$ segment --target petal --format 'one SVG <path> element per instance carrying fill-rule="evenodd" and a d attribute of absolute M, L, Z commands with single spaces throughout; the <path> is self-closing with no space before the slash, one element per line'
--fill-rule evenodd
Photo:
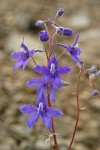
<path fill-rule="evenodd" d="M 47 100 L 44 94 L 45 93 L 42 93 L 40 98 L 39 96 L 36 102 L 36 106 L 39 107 L 39 103 L 42 102 L 43 103 L 43 107 L 46 107 L 47 105 Z"/>
<path fill-rule="evenodd" d="M 73 59 L 75 63 L 79 61 L 81 59 L 76 56 L 72 55 L 71 56 Z"/>
<path fill-rule="evenodd" d="M 16 59 L 20 59 L 21 55 L 21 52 L 16 51 L 12 53 L 11 56 Z"/>
<path fill-rule="evenodd" d="M 44 113 L 42 116 L 42 121 L 45 126 L 49 129 L 51 129 L 52 125 L 52 122 L 51 117 L 50 117 Z"/>
<path fill-rule="evenodd" d="M 19 107 L 19 108 L 22 113 L 26 114 L 30 114 L 34 112 L 37 112 L 37 107 L 32 105 L 33 104 L 27 104 L 25 105 Z"/>
<path fill-rule="evenodd" d="M 42 85 L 38 88 L 37 93 L 38 98 L 41 98 L 42 94 L 45 95 L 46 91 L 46 85 Z"/>
<path fill-rule="evenodd" d="M 55 66 L 55 70 L 56 68 L 57 70 L 58 64 L 55 54 L 50 60 L 48 64 L 48 68 L 50 69 L 51 67 L 52 62 Z"/>
<path fill-rule="evenodd" d="M 55 90 L 52 85 L 50 88 L 50 99 L 55 102 Z"/>
<path fill-rule="evenodd" d="M 79 40 L 80 33 L 78 33 L 78 34 L 73 45 L 74 47 L 78 42 L 78 38 Z"/>
<path fill-rule="evenodd" d="M 35 113 L 33 114 L 28 118 L 27 122 L 27 126 L 28 128 L 32 128 L 37 122 L 39 118 L 39 113 Z"/>
<path fill-rule="evenodd" d="M 53 80 L 53 87 L 56 88 L 60 88 L 61 86 L 61 80 L 60 76 L 57 75 Z"/>
<path fill-rule="evenodd" d="M 29 51 L 29 56 L 32 57 L 33 56 L 35 51 L 34 50 L 30 50 L 32 51 Z"/>
<path fill-rule="evenodd" d="M 26 51 L 28 52 L 29 51 L 28 48 L 24 43 L 24 37 L 23 40 L 21 44 L 21 48 L 22 48 Z"/>
<path fill-rule="evenodd" d="M 44 75 L 47 74 L 48 74 L 48 70 L 46 66 L 35 65 L 33 69 L 37 72 Z"/>
<path fill-rule="evenodd" d="M 23 64 L 23 71 L 25 69 L 29 59 L 27 59 Z"/>
<path fill-rule="evenodd" d="M 19 62 L 18 60 L 15 64 L 13 68 L 15 72 L 23 63 L 23 61 L 21 59 Z"/>
<path fill-rule="evenodd" d="M 57 109 L 48 107 L 46 110 L 48 111 L 46 112 L 48 116 L 53 117 L 59 117 L 63 115 L 62 111 Z"/>
<path fill-rule="evenodd" d="M 68 66 L 62 66 L 60 67 L 59 67 L 57 71 L 58 71 L 58 74 L 62 74 L 63 75 L 69 73 L 72 69 L 72 67 Z"/>
<path fill-rule="evenodd" d="M 40 78 L 36 78 L 29 80 L 26 84 L 30 87 L 39 87 L 41 85 L 42 81 L 42 79 Z"/>

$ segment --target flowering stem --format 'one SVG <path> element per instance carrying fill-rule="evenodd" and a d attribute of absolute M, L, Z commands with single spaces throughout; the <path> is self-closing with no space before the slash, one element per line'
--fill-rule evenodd
<path fill-rule="evenodd" d="M 57 142 L 57 140 L 55 132 L 54 122 L 53 118 L 51 118 L 52 122 L 52 131 L 51 131 L 53 135 L 54 142 L 56 150 L 59 150 Z M 48 102 L 48 106 L 51 107 L 50 96 L 50 92 L 48 84 L 47 86 L 47 96 Z"/>
<path fill-rule="evenodd" d="M 77 90 L 76 96 L 77 102 L 77 112 L 76 121 L 73 134 L 72 137 L 70 144 L 68 148 L 68 150 L 71 150 L 71 147 L 73 143 L 77 129 L 79 118 L 80 111 L 79 98 L 79 92 L 80 80 L 82 73 L 82 68 L 79 73 L 78 81 Z"/>

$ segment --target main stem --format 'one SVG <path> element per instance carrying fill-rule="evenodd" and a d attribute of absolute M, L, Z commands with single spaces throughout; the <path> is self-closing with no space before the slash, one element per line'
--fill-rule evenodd
<path fill-rule="evenodd" d="M 52 132 L 55 146 L 56 150 L 59 150 L 57 142 L 57 140 L 55 133 L 54 135 L 55 131 L 54 122 L 53 118 L 51 118 L 52 120 Z M 49 86 L 47 86 L 47 96 L 48 102 L 48 106 L 51 107 L 50 96 Z"/>
<path fill-rule="evenodd" d="M 80 83 L 80 79 L 82 72 L 82 70 L 80 70 L 78 79 L 77 90 L 76 96 L 77 102 L 77 112 L 76 121 L 73 134 L 72 137 L 70 144 L 68 148 L 68 150 L 71 150 L 71 147 L 73 143 L 77 129 L 79 119 L 80 111 L 79 98 L 79 89 Z"/>

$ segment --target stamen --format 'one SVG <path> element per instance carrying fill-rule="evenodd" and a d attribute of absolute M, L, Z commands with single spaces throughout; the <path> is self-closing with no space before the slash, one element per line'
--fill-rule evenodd
<path fill-rule="evenodd" d="M 50 71 L 53 75 L 54 74 L 56 70 L 55 69 L 55 64 L 53 62 L 51 65 Z"/>

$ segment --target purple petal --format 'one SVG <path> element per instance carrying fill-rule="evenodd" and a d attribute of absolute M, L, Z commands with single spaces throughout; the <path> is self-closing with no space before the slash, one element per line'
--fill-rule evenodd
<path fill-rule="evenodd" d="M 53 87 L 56 88 L 60 88 L 61 86 L 61 80 L 60 76 L 56 76 L 53 80 Z"/>
<path fill-rule="evenodd" d="M 27 122 L 27 126 L 28 128 L 32 128 L 37 122 L 39 118 L 39 113 L 35 113 L 33 114 L 28 118 Z"/>
<path fill-rule="evenodd" d="M 78 42 L 78 38 L 79 40 L 80 33 L 78 33 L 78 34 L 73 45 L 74 47 Z"/>
<path fill-rule="evenodd" d="M 44 113 L 42 116 L 42 121 L 43 123 L 47 128 L 51 129 L 52 125 L 51 117 L 50 117 Z"/>
<path fill-rule="evenodd" d="M 29 59 L 27 59 L 23 64 L 23 71 L 25 69 Z"/>
<path fill-rule="evenodd" d="M 49 107 L 45 110 L 47 110 L 47 115 L 51 117 L 59 117 L 63 115 L 62 111 L 54 108 L 49 108 Z"/>
<path fill-rule="evenodd" d="M 48 70 L 46 66 L 35 65 L 33 69 L 37 72 L 44 75 L 48 73 Z"/>
<path fill-rule="evenodd" d="M 39 87 L 41 85 L 42 81 L 42 79 L 40 78 L 36 78 L 29 80 L 26 84 L 30 87 Z"/>
<path fill-rule="evenodd" d="M 50 88 L 50 99 L 55 102 L 55 90 L 52 85 Z"/>
<path fill-rule="evenodd" d="M 20 59 L 21 55 L 21 52 L 16 51 L 12 53 L 11 56 L 16 59 Z"/>
<path fill-rule="evenodd" d="M 63 35 L 67 36 L 71 36 L 75 33 L 70 29 L 68 28 L 64 28 L 63 33 Z"/>
<path fill-rule="evenodd" d="M 48 68 L 50 69 L 51 67 L 52 62 L 55 66 L 55 70 L 56 68 L 57 70 L 58 64 L 55 54 L 50 60 L 48 64 Z"/>
<path fill-rule="evenodd" d="M 23 63 L 23 61 L 17 61 L 14 66 L 13 68 L 15 72 Z"/>
<path fill-rule="evenodd" d="M 63 75 L 69 73 L 72 69 L 72 67 L 68 66 L 62 66 L 60 67 L 59 67 L 57 71 L 58 71 L 58 74 L 62 74 Z"/>
<path fill-rule="evenodd" d="M 27 114 L 32 114 L 33 112 L 37 112 L 37 107 L 32 105 L 33 104 L 28 104 L 26 105 L 20 106 L 19 108 L 22 113 Z"/>
<path fill-rule="evenodd" d="M 46 92 L 46 85 L 42 85 L 38 88 L 37 93 L 38 98 L 41 98 L 43 93 L 44 96 Z"/>
<path fill-rule="evenodd" d="M 29 53 L 29 57 L 32 57 L 33 56 L 35 51 L 34 50 L 30 50 Z"/>
<path fill-rule="evenodd" d="M 39 96 L 36 102 L 36 106 L 39 107 L 39 103 L 42 102 L 44 107 L 48 106 L 47 105 L 47 100 L 43 92 L 41 95 L 42 96 Z"/>
<path fill-rule="evenodd" d="M 29 51 L 28 48 L 24 43 L 24 37 L 23 40 L 21 44 L 21 48 L 22 48 L 26 51 L 28 52 Z"/>
<path fill-rule="evenodd" d="M 81 60 L 79 59 L 81 58 L 76 57 L 78 56 L 71 55 L 71 56 L 73 59 L 75 63 Z"/>

